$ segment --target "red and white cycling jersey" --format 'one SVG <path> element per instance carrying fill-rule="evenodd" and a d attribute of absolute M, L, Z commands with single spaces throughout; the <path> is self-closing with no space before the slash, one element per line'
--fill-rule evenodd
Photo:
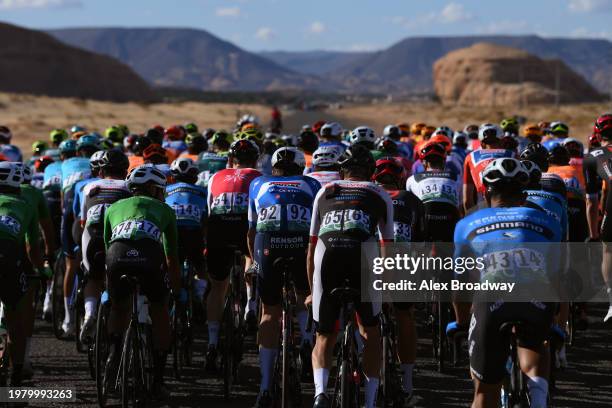
<path fill-rule="evenodd" d="M 341 179 L 339 171 L 315 171 L 307 174 L 307 176 L 313 178 L 319 182 L 323 186 L 333 181 L 339 180 Z"/>
<path fill-rule="evenodd" d="M 466 185 L 470 184 L 475 186 L 480 200 L 484 198 L 485 188 L 482 179 L 482 173 L 488 164 L 495 159 L 507 157 L 514 157 L 515 155 L 514 151 L 503 149 L 479 149 L 468 154 L 464 163 L 463 180 L 463 184 Z"/>
<path fill-rule="evenodd" d="M 249 187 L 252 181 L 263 174 L 257 170 L 248 168 L 246 169 L 223 169 L 213 174 L 209 180 L 208 187 L 208 210 L 210 216 L 225 214 L 247 214 L 248 210 Z"/>

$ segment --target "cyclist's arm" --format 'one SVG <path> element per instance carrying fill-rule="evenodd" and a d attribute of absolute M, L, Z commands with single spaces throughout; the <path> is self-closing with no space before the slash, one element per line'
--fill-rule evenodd
<path fill-rule="evenodd" d="M 176 217 L 174 211 L 168 206 L 167 210 L 169 221 L 164 232 L 164 250 L 166 257 L 166 261 L 168 269 L 168 273 L 172 289 L 175 294 L 179 291 L 181 286 L 180 279 L 180 274 L 179 270 L 177 230 Z"/>
<path fill-rule="evenodd" d="M 254 259 L 254 245 L 256 232 L 257 218 L 257 214 L 255 200 L 252 198 L 257 196 L 257 192 L 253 185 L 256 183 L 251 183 L 249 190 L 248 220 L 249 228 L 247 234 L 247 245 L 251 259 Z"/>
<path fill-rule="evenodd" d="M 314 262 L 314 258 L 320 226 L 319 202 L 326 188 L 321 188 L 316 195 L 313 204 L 312 214 L 310 228 L 310 241 L 308 246 L 306 264 L 308 284 L 309 282 L 310 294 L 313 290 Z"/>
<path fill-rule="evenodd" d="M 584 160 L 585 189 L 587 198 L 586 203 L 588 230 L 590 238 L 595 239 L 599 238 L 599 205 L 598 194 L 601 190 L 601 181 L 598 177 L 596 163 L 593 157 L 587 156 Z"/>
<path fill-rule="evenodd" d="M 33 266 L 38 269 L 42 269 L 44 265 L 44 261 L 41 253 L 41 249 L 39 243 L 39 239 L 40 231 L 38 226 L 39 224 L 38 214 L 35 211 L 31 218 L 30 223 L 26 232 L 26 247 L 29 259 Z"/>
<path fill-rule="evenodd" d="M 469 209 L 473 207 L 475 203 L 474 202 L 475 187 L 469 165 L 470 160 L 471 160 L 469 155 L 464 164 L 463 179 L 463 208 L 465 213 L 467 213 Z"/>
<path fill-rule="evenodd" d="M 394 240 L 394 220 L 393 222 L 394 214 L 393 204 L 389 195 L 385 191 L 384 194 L 381 194 L 385 208 L 384 216 L 380 219 L 378 227 L 379 235 L 380 237 L 381 257 L 386 257 L 386 252 L 385 243 L 392 243 Z"/>

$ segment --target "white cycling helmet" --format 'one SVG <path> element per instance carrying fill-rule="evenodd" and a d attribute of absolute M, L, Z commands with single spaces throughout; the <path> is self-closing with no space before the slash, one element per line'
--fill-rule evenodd
<path fill-rule="evenodd" d="M 341 149 L 337 146 L 322 146 L 313 152 L 312 158 L 312 162 L 313 166 L 320 167 L 328 167 L 339 164 L 337 163 L 342 153 Z"/>
<path fill-rule="evenodd" d="M 497 139 L 501 139 L 503 135 L 502 129 L 498 125 L 489 123 L 485 123 L 480 126 L 478 134 L 478 140 L 482 142 L 483 140 L 492 138 L 493 137 Z"/>
<path fill-rule="evenodd" d="M 351 131 L 349 135 L 348 141 L 349 141 L 351 145 L 358 143 L 367 143 L 374 144 L 376 137 L 374 132 L 371 128 L 364 126 L 359 126 Z"/>
<path fill-rule="evenodd" d="M 32 171 L 30 167 L 26 164 L 22 162 L 15 162 L 17 166 L 21 169 L 23 180 L 22 178 L 22 183 L 28 182 L 27 183 L 31 182 L 32 178 Z"/>
<path fill-rule="evenodd" d="M 281 136 L 281 140 L 283 140 L 286 144 L 288 146 L 297 146 L 298 138 L 296 135 L 288 134 L 286 134 Z"/>
<path fill-rule="evenodd" d="M 392 138 L 394 139 L 398 139 L 401 135 L 401 131 L 399 127 L 395 125 L 388 125 L 384 128 L 383 132 L 383 136 L 387 136 Z"/>
<path fill-rule="evenodd" d="M 583 143 L 578 140 L 574 138 L 566 138 L 561 141 L 561 145 L 566 146 L 567 144 L 574 143 L 580 146 L 581 150 L 584 150 Z"/>
<path fill-rule="evenodd" d="M 167 182 L 166 177 L 154 164 L 145 164 L 132 169 L 127 177 L 126 182 L 127 187 L 131 190 L 136 187 L 150 184 L 161 188 L 165 188 Z"/>
<path fill-rule="evenodd" d="M 333 137 L 338 138 L 342 135 L 343 131 L 342 127 L 339 123 L 335 122 L 328 122 L 330 123 L 326 123 L 321 127 L 320 132 L 321 137 Z"/>
<path fill-rule="evenodd" d="M 295 147 L 282 147 L 274 151 L 271 160 L 272 167 L 274 167 L 278 164 L 294 164 L 299 167 L 304 168 L 306 163 L 304 153 L 299 149 Z"/>
<path fill-rule="evenodd" d="M 487 187 L 504 186 L 525 187 L 529 181 L 529 173 L 528 171 L 519 160 L 512 158 L 500 158 L 494 160 L 487 165 L 483 172 L 482 177 L 484 183 Z"/>
<path fill-rule="evenodd" d="M 445 135 L 450 139 L 454 138 L 453 137 L 453 131 L 450 127 L 446 126 L 441 126 L 436 129 L 435 130 L 432 135 L 443 133 Z"/>
<path fill-rule="evenodd" d="M 468 139 L 468 135 L 465 132 L 461 131 L 455 131 L 453 135 L 452 140 L 453 145 L 460 143 L 467 143 Z M 463 139 L 463 142 L 461 142 L 461 139 Z"/>
<path fill-rule="evenodd" d="M 90 158 L 89 159 L 90 167 L 93 169 L 99 167 L 100 163 L 106 152 L 105 150 L 99 150 L 95 152 L 94 152 Z"/>
<path fill-rule="evenodd" d="M 0 186 L 18 187 L 22 184 L 23 180 L 23 164 L 19 162 L 12 162 L 4 161 L 0 163 Z"/>
<path fill-rule="evenodd" d="M 173 161 L 170 168 L 172 174 L 175 175 L 194 176 L 199 173 L 199 169 L 191 158 L 181 157 L 183 158 L 178 158 Z"/>

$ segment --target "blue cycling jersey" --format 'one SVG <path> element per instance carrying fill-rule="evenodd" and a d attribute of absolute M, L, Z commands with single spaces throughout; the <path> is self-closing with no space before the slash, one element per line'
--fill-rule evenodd
<path fill-rule="evenodd" d="M 0 153 L 2 153 L 9 161 L 18 162 L 22 162 L 23 158 L 22 154 L 20 150 L 17 146 L 9 144 L 4 144 L 0 145 Z"/>
<path fill-rule="evenodd" d="M 456 226 L 454 235 L 455 249 L 455 258 L 466 257 L 483 257 L 485 267 L 479 270 L 481 280 L 495 280 L 501 277 L 515 279 L 523 282 L 541 278 L 551 271 L 555 271 L 558 266 L 558 247 L 545 244 L 559 242 L 562 238 L 561 227 L 558 221 L 544 212 L 534 208 L 522 207 L 512 207 L 508 208 L 488 208 L 476 211 L 459 221 Z M 508 274 L 509 270 L 515 274 Z"/>
<path fill-rule="evenodd" d="M 46 167 L 44 171 L 43 182 L 43 188 L 46 189 L 54 188 L 61 189 L 62 173 L 62 162 L 57 161 L 50 164 Z"/>
<path fill-rule="evenodd" d="M 563 139 L 559 138 L 553 138 L 546 141 L 542 142 L 542 145 L 549 151 L 550 151 L 555 147 L 562 144 Z"/>
<path fill-rule="evenodd" d="M 162 143 L 162 147 L 166 149 L 172 149 L 179 153 L 179 154 L 186 150 L 187 150 L 187 146 L 185 142 L 181 140 L 175 140 L 171 141 L 167 140 Z"/>
<path fill-rule="evenodd" d="M 83 199 L 84 199 L 83 195 L 83 191 L 86 185 L 94 181 L 99 180 L 98 176 L 78 181 L 74 186 L 74 197 L 72 207 L 73 205 L 73 213 L 75 216 L 75 218 L 80 218 L 81 204 Z"/>
<path fill-rule="evenodd" d="M 71 190 L 75 183 L 81 180 L 91 177 L 91 170 L 88 158 L 80 157 L 74 157 L 63 161 L 61 166 L 62 188 L 64 192 Z"/>
<path fill-rule="evenodd" d="M 411 160 L 413 159 L 413 147 L 410 143 L 402 142 L 396 142 L 398 149 L 399 154 L 406 159 Z"/>
<path fill-rule="evenodd" d="M 329 146 L 336 146 L 340 148 L 342 153 L 343 152 L 347 149 L 348 146 L 340 141 L 322 141 L 324 142 L 320 142 L 318 146 L 319 148 Z"/>
<path fill-rule="evenodd" d="M 312 208 L 314 199 L 321 186 L 319 182 L 310 177 L 300 175 L 287 177 L 273 176 L 262 176 L 257 178 L 251 183 L 249 191 L 249 211 L 248 216 L 249 226 L 259 232 L 291 232 L 308 234 L 310 227 Z"/>
<path fill-rule="evenodd" d="M 562 238 L 564 241 L 567 237 L 568 229 L 567 200 L 560 194 L 554 192 L 539 190 L 527 190 L 527 201 L 534 204 L 549 215 L 557 220 L 561 227 Z"/>
<path fill-rule="evenodd" d="M 200 186 L 182 182 L 177 182 L 166 187 L 166 197 L 165 202 L 174 209 L 176 216 L 178 227 L 200 227 L 203 219 L 206 218 L 208 210 L 207 205 L 207 189 Z"/>

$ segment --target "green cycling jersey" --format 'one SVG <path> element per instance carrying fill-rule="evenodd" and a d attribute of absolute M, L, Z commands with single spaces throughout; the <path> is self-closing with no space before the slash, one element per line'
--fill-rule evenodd
<path fill-rule="evenodd" d="M 22 244 L 26 239 L 31 246 L 38 245 L 39 236 L 38 217 L 38 213 L 31 203 L 25 200 L 25 198 L 18 195 L 0 194 L 0 239 L 8 239 Z"/>
<path fill-rule="evenodd" d="M 104 218 L 104 241 L 107 248 L 116 240 L 129 240 L 152 239 L 163 244 L 164 250 L 167 257 L 177 257 L 177 229 L 175 212 L 163 202 L 149 196 L 135 196 L 117 201 L 106 210 Z"/>
<path fill-rule="evenodd" d="M 29 203 L 37 209 L 39 219 L 42 220 L 50 219 L 50 215 L 48 207 L 44 196 L 42 191 L 30 185 L 21 185 L 21 194 L 24 200 Z"/>

